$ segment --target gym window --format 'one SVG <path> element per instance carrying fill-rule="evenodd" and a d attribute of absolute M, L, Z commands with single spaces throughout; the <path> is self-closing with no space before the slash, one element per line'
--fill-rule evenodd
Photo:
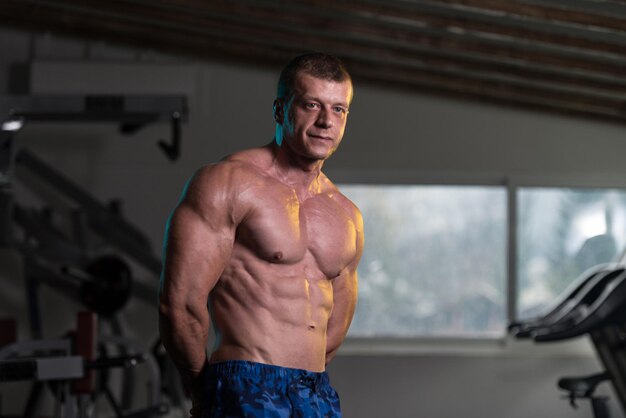
<path fill-rule="evenodd" d="M 349 332 L 350 337 L 499 337 L 503 335 L 507 319 L 506 302 L 507 240 L 507 193 L 505 187 L 455 186 L 346 185 L 340 189 L 359 206 L 364 216 L 366 244 L 359 268 L 359 301 L 356 314 Z"/>
<path fill-rule="evenodd" d="M 522 320 L 536 315 L 566 289 L 568 285 L 588 269 L 594 266 L 615 261 L 619 258 L 626 243 L 626 192 L 621 190 L 594 189 L 536 188 L 519 188 L 517 194 L 517 211 L 518 215 L 517 230 L 517 317 Z"/>
<path fill-rule="evenodd" d="M 589 267 L 618 260 L 626 246 L 626 191 L 613 189 L 594 189 L 543 187 L 389 185 L 344 185 L 339 188 L 358 205 L 364 215 L 366 246 L 359 268 L 359 301 L 356 314 L 349 332 L 349 337 L 434 338 L 503 338 L 508 320 L 529 318 L 539 313 Z"/>

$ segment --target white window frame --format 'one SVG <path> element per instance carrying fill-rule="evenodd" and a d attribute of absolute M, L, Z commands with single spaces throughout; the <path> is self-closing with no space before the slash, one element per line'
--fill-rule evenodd
<path fill-rule="evenodd" d="M 517 191 L 521 188 L 532 187 L 545 188 L 602 189 L 626 189 L 626 176 L 622 173 L 599 173 L 595 176 L 581 175 L 574 173 L 557 173 L 530 175 L 500 176 L 487 174 L 465 173 L 426 173 L 410 171 L 379 171 L 375 170 L 361 171 L 327 170 L 328 175 L 340 189 L 342 184 L 382 185 L 447 186 L 498 186 L 506 188 L 507 198 L 507 212 L 506 287 L 507 291 L 506 302 L 507 322 L 515 321 L 517 314 L 517 223 L 518 219 L 517 206 Z M 412 354 L 423 355 L 503 356 L 544 357 L 569 355 L 588 357 L 594 356 L 595 352 L 588 339 L 578 339 L 553 345 L 537 345 L 529 341 L 519 341 L 506 334 L 502 337 L 420 337 L 347 337 L 340 351 L 341 354 L 358 355 L 399 355 Z"/>

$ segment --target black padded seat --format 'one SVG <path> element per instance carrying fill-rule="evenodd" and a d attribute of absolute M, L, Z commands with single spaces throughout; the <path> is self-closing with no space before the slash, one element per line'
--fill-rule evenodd
<path fill-rule="evenodd" d="M 559 379 L 558 384 L 559 388 L 566 390 L 575 398 L 584 398 L 591 397 L 597 386 L 603 382 L 611 379 L 610 373 L 606 372 L 583 377 L 566 377 Z"/>

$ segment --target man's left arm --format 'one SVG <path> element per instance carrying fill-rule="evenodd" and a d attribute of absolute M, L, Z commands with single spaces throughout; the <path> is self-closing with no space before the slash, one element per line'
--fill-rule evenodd
<path fill-rule="evenodd" d="M 340 346 L 344 340 L 353 317 L 356 306 L 358 289 L 358 282 L 357 267 L 363 251 L 364 242 L 363 229 L 363 221 L 360 212 L 356 210 L 355 222 L 356 232 L 356 251 L 353 259 L 339 276 L 332 280 L 333 296 L 333 307 L 331 315 L 328 322 L 327 331 L 326 358 L 326 366 L 334 358 Z"/>

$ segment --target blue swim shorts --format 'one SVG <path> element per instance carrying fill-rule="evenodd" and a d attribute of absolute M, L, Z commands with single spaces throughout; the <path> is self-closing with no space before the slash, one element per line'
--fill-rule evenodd
<path fill-rule="evenodd" d="M 236 360 L 211 364 L 206 368 L 205 396 L 203 400 L 202 418 L 238 418 L 242 417 L 285 418 L 295 417 L 310 418 L 324 417 L 333 418 L 341 417 L 339 398 L 336 391 L 330 386 L 328 374 L 324 372 L 319 373 L 303 370 L 245 361 Z"/>

